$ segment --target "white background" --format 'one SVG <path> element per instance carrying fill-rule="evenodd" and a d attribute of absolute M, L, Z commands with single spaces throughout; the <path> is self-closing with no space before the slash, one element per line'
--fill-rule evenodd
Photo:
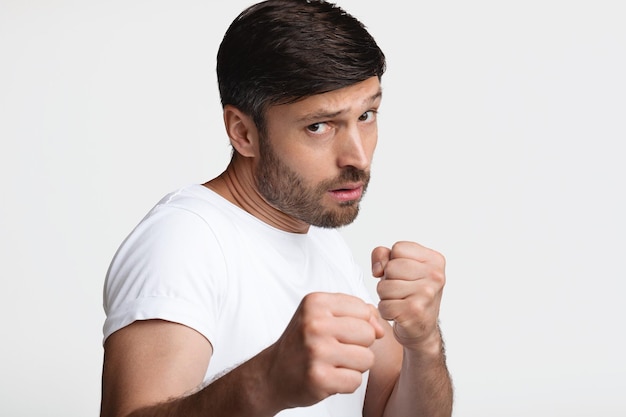
<path fill-rule="evenodd" d="M 448 279 L 441 315 L 456 392 L 455 416 L 626 416 L 626 349 L 625 320 L 626 183 L 623 143 L 626 138 L 626 16 L 615 1 L 478 1 L 420 2 L 345 0 L 338 3 L 366 24 L 388 57 L 374 177 L 359 219 L 344 232 L 365 269 L 373 246 L 414 239 L 447 255 Z M 222 123 L 214 70 L 216 49 L 228 24 L 250 1 L 139 1 L 0 0 L 0 241 L 1 271 L 0 416 L 97 416 L 99 407 L 103 278 L 114 251 L 129 231 L 162 195 L 182 185 L 203 182 L 222 171 L 230 154 Z"/>

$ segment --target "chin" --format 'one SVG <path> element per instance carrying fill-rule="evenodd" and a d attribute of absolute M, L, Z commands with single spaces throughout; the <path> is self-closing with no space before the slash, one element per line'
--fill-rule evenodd
<path fill-rule="evenodd" d="M 355 220 L 359 212 L 359 207 L 357 201 L 348 205 L 343 205 L 339 211 L 327 212 L 317 218 L 313 219 L 309 224 L 319 227 L 333 229 L 349 225 Z"/>

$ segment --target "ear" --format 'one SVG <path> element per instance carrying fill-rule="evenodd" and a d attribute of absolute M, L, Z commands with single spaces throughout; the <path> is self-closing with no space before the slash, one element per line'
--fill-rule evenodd
<path fill-rule="evenodd" d="M 226 131 L 230 139 L 230 143 L 238 153 L 245 157 L 254 157 L 258 155 L 258 130 L 252 118 L 234 106 L 230 105 L 226 105 L 223 111 L 223 115 Z"/>

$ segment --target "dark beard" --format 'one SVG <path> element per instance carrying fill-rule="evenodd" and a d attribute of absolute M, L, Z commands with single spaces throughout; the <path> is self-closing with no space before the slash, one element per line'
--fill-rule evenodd
<path fill-rule="evenodd" d="M 256 172 L 256 184 L 259 192 L 271 205 L 284 213 L 310 225 L 326 228 L 336 228 L 352 223 L 359 213 L 359 201 L 351 201 L 340 204 L 339 209 L 331 209 L 323 207 L 322 200 L 328 190 L 336 189 L 347 182 L 362 182 L 364 195 L 370 178 L 369 172 L 350 167 L 343 170 L 338 178 L 325 181 L 313 187 L 308 187 L 297 173 L 284 164 L 276 155 L 266 137 L 260 137 L 260 160 Z"/>

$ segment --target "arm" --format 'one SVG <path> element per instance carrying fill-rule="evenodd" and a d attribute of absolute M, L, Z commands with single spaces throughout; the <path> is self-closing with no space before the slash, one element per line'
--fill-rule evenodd
<path fill-rule="evenodd" d="M 393 322 L 393 328 L 387 324 L 385 336 L 373 346 L 376 356 L 376 364 L 371 370 L 364 412 L 364 416 L 450 416 L 452 408 L 452 385 L 446 365 L 444 347 L 438 324 L 439 309 L 445 278 L 445 261 L 440 254 L 412 242 L 399 242 L 390 249 L 379 247 L 372 252 L 373 275 L 381 279 L 377 288 L 381 300 L 379 307 L 382 317 Z"/>
<path fill-rule="evenodd" d="M 361 384 L 362 373 L 371 367 L 375 357 L 370 347 L 384 332 L 375 309 L 357 298 L 348 295 L 315 293 L 304 298 L 286 329 L 277 342 L 205 387 L 200 387 L 212 353 L 211 344 L 196 331 L 178 324 L 157 320 L 136 322 L 111 335 L 105 343 L 105 352 L 101 417 L 186 416 L 271 416 L 283 409 L 311 405 L 333 394 L 352 392 Z"/>
<path fill-rule="evenodd" d="M 111 335 L 105 342 L 105 356 L 103 369 L 101 417 L 144 416 L 168 416 L 251 415 L 272 415 L 272 405 L 262 400 L 272 398 L 261 391 L 266 385 L 259 381 L 264 360 L 263 353 L 211 384 L 210 388 L 200 389 L 212 352 L 211 344 L 196 331 L 180 324 L 159 320 L 136 321 Z"/>

